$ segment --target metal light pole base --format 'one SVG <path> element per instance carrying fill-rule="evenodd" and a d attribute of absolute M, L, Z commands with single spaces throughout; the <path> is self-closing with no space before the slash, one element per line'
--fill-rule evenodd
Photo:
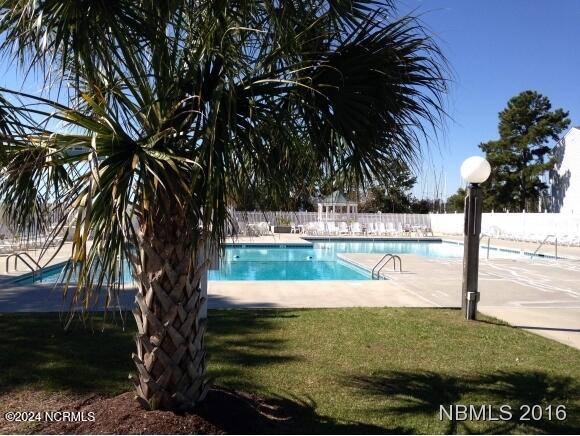
<path fill-rule="evenodd" d="M 476 184 L 470 184 L 467 189 L 465 200 L 464 242 L 463 274 L 462 295 L 462 310 L 467 320 L 476 320 L 477 304 L 479 300 L 478 285 L 479 249 L 479 241 L 481 229 L 482 204 L 480 187 Z"/>

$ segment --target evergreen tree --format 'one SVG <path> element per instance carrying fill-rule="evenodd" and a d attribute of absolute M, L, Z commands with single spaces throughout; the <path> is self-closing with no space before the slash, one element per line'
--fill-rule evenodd
<path fill-rule="evenodd" d="M 506 209 L 518 211 L 536 209 L 540 197 L 548 187 L 541 181 L 541 176 L 553 166 L 552 150 L 548 145 L 550 140 L 558 141 L 560 133 L 567 128 L 570 123 L 567 112 L 561 109 L 552 110 L 552 106 L 548 98 L 534 91 L 525 91 L 510 99 L 505 109 L 499 113 L 499 139 L 480 144 L 480 148 L 486 153 L 486 157 L 492 167 L 492 174 L 488 182 L 484 184 L 485 194 L 485 210 L 500 210 Z"/>
<path fill-rule="evenodd" d="M 453 212 L 464 212 L 464 205 L 466 190 L 462 188 L 459 188 L 456 193 L 450 196 L 447 200 L 446 209 L 448 213 Z"/>
<path fill-rule="evenodd" d="M 392 174 L 385 183 L 381 183 L 374 186 L 369 189 L 369 193 L 359 209 L 360 212 L 374 213 L 380 211 L 388 213 L 405 213 L 410 212 L 413 201 L 411 191 L 416 182 L 416 177 L 413 176 L 408 166 L 402 162 L 393 162 L 388 166 Z"/>

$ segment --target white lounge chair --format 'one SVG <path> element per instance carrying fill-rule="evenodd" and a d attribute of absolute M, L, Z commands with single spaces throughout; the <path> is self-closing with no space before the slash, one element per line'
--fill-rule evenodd
<path fill-rule="evenodd" d="M 317 221 L 316 224 L 315 230 L 315 234 L 321 236 L 326 234 L 326 228 L 325 223 L 321 221 Z"/>
<path fill-rule="evenodd" d="M 402 223 L 398 222 L 396 225 L 396 234 L 401 235 L 402 237 L 403 233 L 403 227 Z"/>
<path fill-rule="evenodd" d="M 351 226 L 351 235 L 360 234 L 362 234 L 362 231 L 360 223 L 356 222 L 354 222 Z"/>
<path fill-rule="evenodd" d="M 305 224 L 303 228 L 305 233 L 308 235 L 315 235 L 316 233 L 317 227 L 315 222 L 309 222 Z"/>
<path fill-rule="evenodd" d="M 16 246 L 15 246 L 12 244 L 0 244 L 0 254 L 11 254 L 16 250 Z"/>
<path fill-rule="evenodd" d="M 269 222 L 260 222 L 259 225 L 260 234 L 263 235 L 274 235 Z"/>
<path fill-rule="evenodd" d="M 346 222 L 339 222 L 338 227 L 339 230 L 338 230 L 341 235 L 344 234 L 348 234 L 349 232 L 348 226 Z"/>
<path fill-rule="evenodd" d="M 259 223 L 246 223 L 245 232 L 247 236 L 251 237 L 260 236 L 260 234 L 261 236 Z"/>
<path fill-rule="evenodd" d="M 339 228 L 336 224 L 336 223 L 332 221 L 327 223 L 327 230 L 329 235 L 338 235 L 339 233 Z"/>
<path fill-rule="evenodd" d="M 376 230 L 378 235 L 385 235 L 386 233 L 386 228 L 385 223 L 381 222 L 380 221 L 377 225 Z"/>

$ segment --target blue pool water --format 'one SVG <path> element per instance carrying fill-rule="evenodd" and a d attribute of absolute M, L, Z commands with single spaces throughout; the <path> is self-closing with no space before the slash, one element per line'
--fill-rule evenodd
<path fill-rule="evenodd" d="M 318 247 L 228 247 L 220 265 L 220 269 L 210 271 L 208 280 L 364 280 L 369 278 L 367 274 L 337 259 L 336 252 L 323 249 L 316 244 Z"/>
<path fill-rule="evenodd" d="M 464 246 L 450 243 L 438 242 L 377 241 L 315 241 L 312 246 L 236 245 L 227 247 L 219 269 L 210 271 L 208 280 L 366 280 L 370 278 L 368 273 L 344 262 L 337 258 L 337 253 L 378 253 L 411 254 L 430 257 L 462 257 Z M 44 272 L 42 282 L 58 282 L 61 270 L 56 268 Z M 126 284 L 132 281 L 127 267 Z M 494 250 L 493 255 L 496 256 L 500 253 Z M 506 252 L 503 256 L 510 256 Z"/>
<path fill-rule="evenodd" d="M 209 280 L 364 280 L 370 278 L 369 273 L 361 271 L 337 258 L 338 253 L 373 253 L 412 254 L 429 257 L 463 257 L 463 245 L 439 242 L 379 241 L 315 241 L 311 247 L 270 247 L 266 246 L 252 247 L 251 245 L 231 246 L 226 249 L 226 253 L 219 270 L 211 271 L 209 275 Z"/>

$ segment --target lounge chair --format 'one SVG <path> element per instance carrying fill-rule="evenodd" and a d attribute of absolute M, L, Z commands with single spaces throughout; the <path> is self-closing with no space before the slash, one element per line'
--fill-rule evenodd
<path fill-rule="evenodd" d="M 266 222 L 260 222 L 259 224 L 258 222 L 258 227 L 260 235 L 272 235 L 274 234 L 271 229 L 270 227 L 270 223 Z"/>
<path fill-rule="evenodd" d="M 303 230 L 307 235 L 315 235 L 316 231 L 316 223 L 312 222 L 309 222 L 304 225 Z"/>
<path fill-rule="evenodd" d="M 327 223 L 327 230 L 329 235 L 338 235 L 339 233 L 339 228 L 336 224 L 336 223 L 332 221 Z"/>
<path fill-rule="evenodd" d="M 385 235 L 387 232 L 386 233 L 386 228 L 385 223 L 381 222 L 378 223 L 376 228 L 377 234 L 381 235 Z"/>
<path fill-rule="evenodd" d="M 12 244 L 9 244 L 3 243 L 1 244 L 0 245 L 0 254 L 12 254 L 15 250 L 16 252 L 17 247 Z"/>
<path fill-rule="evenodd" d="M 327 232 L 326 228 L 325 223 L 321 221 L 317 221 L 316 223 L 315 234 L 321 236 L 325 235 Z"/>
<path fill-rule="evenodd" d="M 558 236 L 558 244 L 562 245 L 571 246 L 576 246 L 580 245 L 580 236 L 576 235 L 563 234 Z"/>
<path fill-rule="evenodd" d="M 429 233 L 433 238 L 434 234 L 434 233 L 431 227 L 429 226 L 424 226 L 423 228 L 423 232 L 424 236 L 427 236 Z"/>
<path fill-rule="evenodd" d="M 254 236 L 261 236 L 261 233 L 262 229 L 260 223 L 248 223 L 247 226 L 247 235 L 251 237 Z"/>
<path fill-rule="evenodd" d="M 360 223 L 356 222 L 354 222 L 351 226 L 351 235 L 360 234 L 362 234 L 362 231 Z"/>
<path fill-rule="evenodd" d="M 400 235 L 401 237 L 403 234 L 403 227 L 402 223 L 398 222 L 396 226 L 396 234 Z"/>
<path fill-rule="evenodd" d="M 339 222 L 338 229 L 340 230 L 338 230 L 341 235 L 344 234 L 348 234 L 349 232 L 348 226 L 346 222 Z"/>

